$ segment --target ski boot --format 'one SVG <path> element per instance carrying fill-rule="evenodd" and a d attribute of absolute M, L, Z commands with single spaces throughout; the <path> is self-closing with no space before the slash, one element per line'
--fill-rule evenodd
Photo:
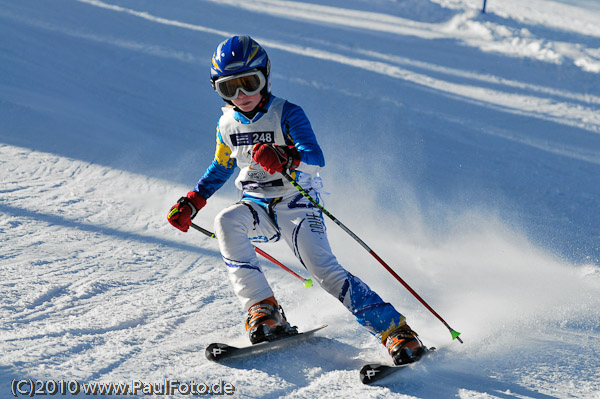
<path fill-rule="evenodd" d="M 398 365 L 415 362 L 419 360 L 421 356 L 425 353 L 426 349 L 417 335 L 406 323 L 391 332 L 386 341 L 386 347 L 393 360 L 394 364 Z"/>
<path fill-rule="evenodd" d="M 282 309 L 278 304 L 274 297 L 270 297 L 254 305 L 249 308 L 246 323 L 246 329 L 249 333 L 249 337 L 252 344 L 255 344 L 266 341 L 272 341 L 285 336 L 298 334 L 297 327 L 291 327 L 287 321 L 284 313 Z"/>

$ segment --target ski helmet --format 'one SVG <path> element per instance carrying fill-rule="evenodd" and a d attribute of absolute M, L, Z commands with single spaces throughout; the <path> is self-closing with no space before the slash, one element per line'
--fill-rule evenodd
<path fill-rule="evenodd" d="M 270 92 L 270 61 L 264 48 L 249 36 L 234 36 L 218 44 L 212 58 L 211 76 L 210 80 L 214 90 L 215 82 L 220 78 L 228 76 L 235 75 L 256 69 L 260 71 L 266 80 L 265 91 L 263 94 Z"/>

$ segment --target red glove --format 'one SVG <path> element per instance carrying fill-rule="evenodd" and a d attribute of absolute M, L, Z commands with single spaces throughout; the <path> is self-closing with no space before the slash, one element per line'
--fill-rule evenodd
<path fill-rule="evenodd" d="M 177 204 L 173 206 L 167 216 L 169 223 L 183 232 L 187 232 L 192 223 L 192 219 L 195 217 L 199 210 L 206 205 L 206 199 L 201 196 L 195 191 L 189 191 L 186 197 L 182 197 L 178 200 Z"/>
<path fill-rule="evenodd" d="M 293 169 L 299 166 L 301 160 L 301 156 L 298 150 L 293 146 L 284 146 L 260 143 L 256 143 L 253 148 L 252 158 L 268 172 L 273 175 L 276 172 L 281 172 Z"/>

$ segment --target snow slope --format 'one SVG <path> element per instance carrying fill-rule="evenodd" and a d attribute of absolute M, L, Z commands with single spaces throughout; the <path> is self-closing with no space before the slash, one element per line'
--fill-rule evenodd
<path fill-rule="evenodd" d="M 476 0 L 219 1 L 79 0 L 0 0 L 0 341 L 0 397 L 11 397 L 13 378 L 115 382 L 176 380 L 214 383 L 221 379 L 236 386 L 234 396 L 258 398 L 570 398 L 600 398 L 600 211 L 600 5 L 588 0 L 489 1 L 484 16 Z M 308 289 L 280 269 L 265 262 L 265 270 L 290 320 L 301 328 L 330 324 L 320 337 L 290 350 L 217 366 L 206 361 L 201 350 L 215 339 L 244 343 L 243 317 L 227 280 L 215 241 L 196 232 L 180 233 L 166 223 L 165 214 L 173 202 L 193 186 L 213 157 L 215 125 L 222 102 L 208 86 L 208 62 L 216 44 L 231 34 L 251 34 L 267 48 L 273 64 L 273 91 L 304 107 L 326 153 L 326 206 L 389 263 L 462 335 L 465 343 L 452 342 L 446 329 L 335 224 L 329 226 L 330 239 L 339 260 L 403 312 L 425 342 L 440 348 L 432 359 L 374 388 L 361 385 L 356 372 L 364 361 L 386 360 L 385 350 L 357 325 L 338 302 L 316 287 Z M 195 220 L 210 229 L 215 213 L 238 198 L 230 182 Z M 262 247 L 302 275 L 307 275 L 283 245 Z"/>

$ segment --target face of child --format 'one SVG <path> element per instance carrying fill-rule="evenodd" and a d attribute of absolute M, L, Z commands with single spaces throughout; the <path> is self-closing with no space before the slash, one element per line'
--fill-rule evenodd
<path fill-rule="evenodd" d="M 262 97 L 261 92 L 251 96 L 247 95 L 240 90 L 238 97 L 234 100 L 232 100 L 233 104 L 238 108 L 244 112 L 249 112 L 255 109 L 255 108 L 259 103 Z"/>

